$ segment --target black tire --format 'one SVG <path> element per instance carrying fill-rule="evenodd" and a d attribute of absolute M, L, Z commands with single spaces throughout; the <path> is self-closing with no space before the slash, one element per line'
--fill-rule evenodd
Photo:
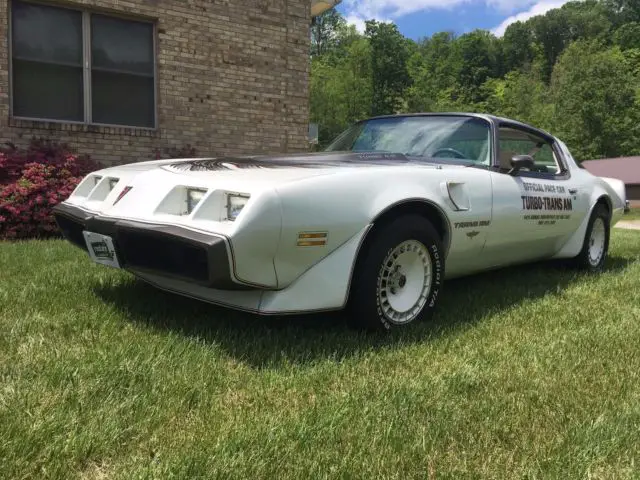
<path fill-rule="evenodd" d="M 589 272 L 596 273 L 602 271 L 606 263 L 608 257 L 611 228 L 611 222 L 610 215 L 607 208 L 600 204 L 594 208 L 586 232 L 583 247 L 579 255 L 573 259 L 572 265 L 576 268 Z M 604 245 L 602 253 L 599 258 L 592 258 L 591 249 L 592 235 L 595 224 L 600 220 L 604 225 Z"/>
<path fill-rule="evenodd" d="M 445 266 L 445 254 L 440 236 L 429 220 L 419 215 L 408 214 L 380 226 L 375 226 L 360 254 L 356 264 L 347 310 L 349 324 L 356 329 L 389 331 L 405 328 L 416 323 L 430 319 L 434 314 L 443 285 Z M 396 248 L 408 241 L 412 241 L 418 247 L 425 246 L 431 262 L 431 286 L 424 305 L 417 314 L 410 311 L 419 309 L 421 301 L 417 301 L 413 309 L 407 310 L 408 314 L 415 317 L 407 321 L 397 322 L 385 311 L 389 304 L 382 299 L 379 293 L 392 276 L 385 275 L 385 262 Z M 422 258 L 427 259 L 422 249 Z"/>

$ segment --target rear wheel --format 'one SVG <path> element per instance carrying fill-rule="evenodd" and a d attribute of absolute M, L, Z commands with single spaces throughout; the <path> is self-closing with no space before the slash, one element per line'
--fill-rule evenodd
<path fill-rule="evenodd" d="M 582 251 L 574 260 L 574 265 L 579 268 L 587 271 L 594 272 L 602 271 L 608 256 L 610 236 L 610 216 L 607 208 L 600 204 L 595 207 L 589 222 Z"/>
<path fill-rule="evenodd" d="M 428 220 L 418 215 L 405 215 L 376 229 L 360 255 L 354 275 L 348 308 L 350 323 L 357 328 L 372 330 L 388 330 L 404 328 L 419 321 L 424 321 L 433 315 L 442 286 L 444 275 L 444 254 L 441 240 L 436 230 Z"/>

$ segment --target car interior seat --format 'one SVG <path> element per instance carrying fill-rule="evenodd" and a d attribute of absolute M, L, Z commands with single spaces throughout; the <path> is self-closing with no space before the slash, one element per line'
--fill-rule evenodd
<path fill-rule="evenodd" d="M 515 152 L 509 150 L 505 150 L 501 149 L 500 151 L 499 160 L 500 169 L 510 171 L 513 167 L 511 163 L 512 159 L 516 154 Z"/>

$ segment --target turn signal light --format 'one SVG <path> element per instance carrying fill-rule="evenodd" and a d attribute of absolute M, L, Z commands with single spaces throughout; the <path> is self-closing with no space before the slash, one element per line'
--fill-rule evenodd
<path fill-rule="evenodd" d="M 297 246 L 302 247 L 315 247 L 326 246 L 328 242 L 328 232 L 301 232 L 298 236 Z"/>

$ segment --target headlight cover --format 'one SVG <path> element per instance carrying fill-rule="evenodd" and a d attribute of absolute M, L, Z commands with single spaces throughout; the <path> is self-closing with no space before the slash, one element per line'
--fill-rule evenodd
<path fill-rule="evenodd" d="M 202 200 L 208 191 L 200 189 L 187 189 L 187 214 L 190 215 L 194 211 L 197 206 Z"/>
<path fill-rule="evenodd" d="M 235 221 L 238 217 L 247 204 L 250 198 L 250 195 L 240 194 L 236 194 L 229 193 L 227 196 L 227 220 L 231 221 Z"/>

